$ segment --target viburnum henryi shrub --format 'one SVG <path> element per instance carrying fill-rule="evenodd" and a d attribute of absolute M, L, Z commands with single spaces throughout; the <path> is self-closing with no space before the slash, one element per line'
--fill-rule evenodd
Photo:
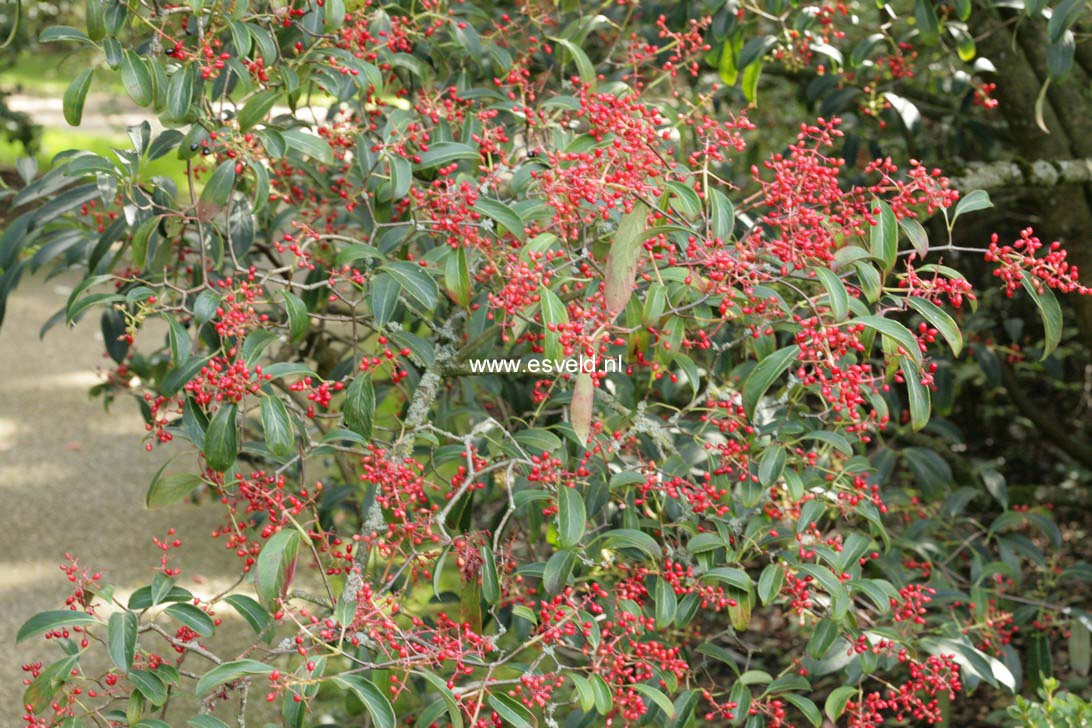
<path fill-rule="evenodd" d="M 674 31 L 633 4 L 603 7 L 601 16 L 529 5 L 505 13 L 457 3 L 207 2 L 144 4 L 88 0 L 86 29 L 50 28 L 42 39 L 94 46 L 120 75 L 128 94 L 166 127 L 132 126 L 130 147 L 109 158 L 72 149 L 40 176 L 28 167 L 0 244 L 5 297 L 23 272 L 49 265 L 86 274 L 51 324 L 98 316 L 113 367 L 99 394 L 135 397 L 147 420 L 148 445 L 186 440 L 195 457 L 169 463 L 147 490 L 149 508 L 196 501 L 212 515 L 212 535 L 237 554 L 241 579 L 225 594 L 196 595 L 178 584 L 174 533 L 159 539 L 156 577 L 130 593 L 71 556 L 64 569 L 74 590 L 65 607 L 31 617 L 17 637 L 57 643 L 58 661 L 26 665 L 25 726 L 228 726 L 272 702 L 285 724 L 515 726 L 746 724 L 820 726 L 825 715 L 853 726 L 941 722 L 951 702 L 980 685 L 1006 692 L 1049 673 L 1050 640 L 1064 631 L 1088 642 L 1084 616 L 1051 598 L 1086 570 L 1047 555 L 1061 540 L 1047 508 L 1010 508 L 1000 475 L 985 471 L 957 487 L 948 461 L 911 437 L 929 424 L 937 359 L 960 354 L 976 291 L 945 255 L 975 249 L 994 265 L 1006 293 L 1030 296 L 1043 314 L 1045 356 L 1058 345 L 1063 321 L 1054 291 L 1087 295 L 1061 249 L 1024 230 L 992 241 L 952 241 L 955 219 L 990 206 L 984 191 L 957 192 L 939 170 L 878 158 L 846 182 L 839 118 L 815 119 L 781 152 L 753 166 L 739 162 L 758 131 L 744 112 L 714 111 L 725 92 L 705 71 L 707 17 Z M 527 371 L 529 359 L 598 359 L 592 370 L 543 377 Z M 78 124 L 92 78 L 88 69 L 65 94 L 65 117 Z M 150 160 L 178 158 L 184 184 L 144 173 Z M 520 372 L 481 374 L 483 359 L 520 360 Z M 103 673 L 83 670 L 86 652 L 104 651 L 113 665 Z M 931 242 L 922 222 L 940 216 L 950 237 Z M 227 630 L 242 647 L 216 652 L 209 639 Z M 182 716 L 171 701 L 196 694 L 197 712 Z M 608 372 L 602 362 L 620 357 L 625 371 Z M 758 648 L 773 633 L 783 649 Z"/>

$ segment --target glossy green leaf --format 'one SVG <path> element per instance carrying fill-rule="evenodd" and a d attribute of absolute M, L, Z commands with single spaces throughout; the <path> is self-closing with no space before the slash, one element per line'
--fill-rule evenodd
<path fill-rule="evenodd" d="M 67 123 L 72 126 L 79 126 L 81 122 L 84 106 L 92 78 L 92 69 L 85 69 L 71 82 L 64 93 L 62 105 L 63 115 Z"/>
<path fill-rule="evenodd" d="M 386 695 L 371 681 L 358 674 L 344 674 L 332 678 L 333 682 L 339 686 L 352 692 L 365 706 L 375 728 L 394 728 L 397 722 L 395 711 Z"/>
<path fill-rule="evenodd" d="M 36 636 L 55 630 L 70 627 L 100 624 L 96 618 L 84 612 L 69 610 L 52 610 L 38 613 L 25 622 L 18 631 L 16 637 L 17 644 Z"/>
<path fill-rule="evenodd" d="M 122 611 L 111 615 L 108 622 L 107 643 L 107 650 L 115 666 L 123 672 L 128 672 L 133 662 L 135 655 L 138 625 L 138 619 L 132 612 Z"/>
<path fill-rule="evenodd" d="M 165 614 L 181 622 L 202 636 L 211 636 L 215 628 L 213 620 L 203 611 L 194 605 L 186 603 L 173 603 L 164 610 Z"/>
<path fill-rule="evenodd" d="M 743 384 L 742 391 L 742 403 L 748 418 L 753 419 L 756 406 L 777 379 L 788 370 L 797 359 L 800 348 L 796 345 L 790 345 L 771 354 L 762 359 L 752 370 Z"/>
<path fill-rule="evenodd" d="M 146 507 L 151 508 L 158 508 L 172 505 L 188 497 L 192 492 L 203 484 L 203 480 L 195 473 L 175 473 L 170 475 L 158 476 L 153 480 L 146 495 Z"/>
<path fill-rule="evenodd" d="M 234 465 L 238 452 L 237 427 L 237 405 L 228 403 L 223 403 L 212 417 L 206 430 L 204 447 L 206 462 L 209 468 L 222 472 L 226 471 Z"/>

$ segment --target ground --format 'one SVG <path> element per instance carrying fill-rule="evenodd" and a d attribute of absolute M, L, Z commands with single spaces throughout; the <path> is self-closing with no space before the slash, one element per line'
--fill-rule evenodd
<path fill-rule="evenodd" d="M 184 504 L 155 512 L 144 509 L 144 494 L 152 476 L 169 456 L 193 457 L 179 448 L 144 452 L 144 423 L 133 401 L 118 400 L 109 412 L 86 392 L 97 382 L 97 371 L 109 362 L 98 357 L 103 348 L 96 320 L 90 317 L 71 330 L 58 325 L 39 341 L 38 328 L 64 303 L 74 279 L 27 279 L 12 297 L 0 336 L 0 487 L 6 495 L 0 541 L 0 593 L 5 606 L 0 611 L 0 643 L 13 646 L 18 626 L 39 610 L 62 608 L 71 587 L 58 567 L 67 551 L 91 569 L 103 569 L 104 582 L 115 584 L 122 595 L 149 581 L 160 556 L 151 539 L 174 527 L 183 543 L 176 564 L 184 570 L 179 582 L 198 595 L 209 596 L 226 587 L 238 571 L 238 559 L 209 536 L 211 508 Z M 40 639 L 18 646 L 14 655 L 0 662 L 0 725 L 17 725 L 23 687 L 20 665 L 38 660 L 53 661 L 60 653 Z"/>

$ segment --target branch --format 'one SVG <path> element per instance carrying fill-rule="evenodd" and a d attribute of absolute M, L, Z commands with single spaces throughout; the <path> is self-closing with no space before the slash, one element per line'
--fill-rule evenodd
<path fill-rule="evenodd" d="M 960 190 L 983 189 L 992 189 L 1004 187 L 1051 187 L 1064 184 L 1083 184 L 1092 182 L 1092 159 L 1044 160 L 1040 159 L 1030 163 L 1022 163 L 1014 161 L 1004 161 L 970 164 L 964 175 L 950 179 L 952 186 Z"/>

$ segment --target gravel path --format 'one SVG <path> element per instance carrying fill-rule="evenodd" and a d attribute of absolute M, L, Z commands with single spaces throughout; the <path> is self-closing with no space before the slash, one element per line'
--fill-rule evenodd
<path fill-rule="evenodd" d="M 103 582 L 115 584 L 124 599 L 133 588 L 149 581 L 161 554 L 150 540 L 174 526 L 184 546 L 171 554 L 183 572 L 179 583 L 206 597 L 225 587 L 238 567 L 237 559 L 208 535 L 217 513 L 214 506 L 178 505 L 165 510 L 146 511 L 143 497 L 151 478 L 167 457 L 183 450 L 146 452 L 141 441 L 146 431 L 134 401 L 119 398 L 106 413 L 100 399 L 90 399 L 86 391 L 98 381 L 96 371 L 107 363 L 99 357 L 102 345 L 96 317 L 88 317 L 72 330 L 57 326 L 39 342 L 38 327 L 64 303 L 75 278 L 45 280 L 28 278 L 9 300 L 7 316 L 0 333 L 0 492 L 5 493 L 0 541 L 0 643 L 9 649 L 0 664 L 0 726 L 19 725 L 23 675 L 21 663 L 57 660 L 61 652 L 38 638 L 11 650 L 18 627 L 38 610 L 62 608 L 70 586 L 58 566 L 68 551 L 91 569 L 103 571 Z M 184 452 L 177 461 L 182 468 L 192 456 Z"/>

